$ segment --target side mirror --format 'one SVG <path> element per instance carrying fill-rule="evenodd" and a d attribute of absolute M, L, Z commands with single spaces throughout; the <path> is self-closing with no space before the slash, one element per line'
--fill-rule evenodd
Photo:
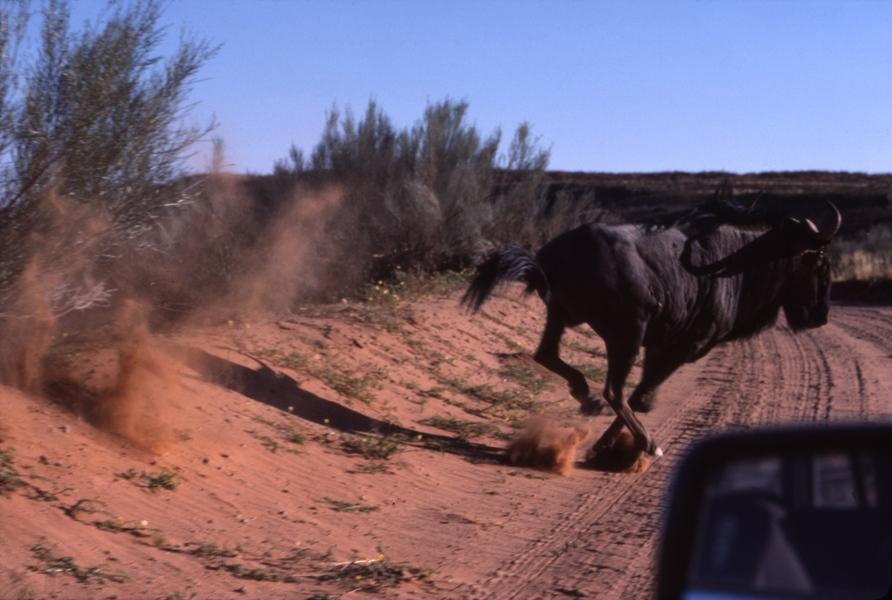
<path fill-rule="evenodd" d="M 661 600 L 740 600 L 801 598 L 861 600 L 892 599 L 892 425 L 847 425 L 816 428 L 780 428 L 720 435 L 696 445 L 680 465 L 672 485 L 660 553 L 657 597 Z"/>

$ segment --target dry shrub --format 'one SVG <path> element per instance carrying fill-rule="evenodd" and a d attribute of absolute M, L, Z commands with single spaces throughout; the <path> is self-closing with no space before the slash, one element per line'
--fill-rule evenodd
<path fill-rule="evenodd" d="M 837 240 L 830 246 L 834 280 L 843 281 L 849 280 L 864 281 L 879 279 L 892 279 L 892 225 L 887 223 L 877 225 L 851 238 Z"/>
<path fill-rule="evenodd" d="M 38 392 L 41 386 L 44 359 L 51 346 L 61 318 L 89 306 L 107 306 L 109 292 L 104 283 L 96 277 L 95 267 L 108 222 L 90 208 L 59 197 L 52 193 L 34 208 L 36 225 L 27 237 L 20 251 L 26 262 L 10 287 L 5 288 L 0 317 L 0 382 L 33 393 Z"/>
<path fill-rule="evenodd" d="M 326 257 L 331 257 L 333 250 L 326 235 L 328 224 L 341 205 L 342 193 L 339 187 L 331 186 L 312 194 L 296 195 L 287 202 L 254 247 L 247 250 L 241 259 L 245 267 L 241 275 L 232 281 L 228 292 L 217 305 L 229 311 L 247 312 L 284 310 L 291 307 L 296 298 L 304 294 L 313 294 L 325 285 L 330 266 Z"/>
<path fill-rule="evenodd" d="M 585 427 L 570 428 L 557 426 L 542 416 L 531 420 L 518 438 L 507 447 L 507 462 L 512 465 L 534 468 L 563 475 L 567 475 L 572 469 L 577 447 L 589 434 L 589 429 Z"/>
<path fill-rule="evenodd" d="M 519 125 L 503 157 L 499 153 L 501 130 L 486 135 L 468 120 L 468 102 L 447 99 L 428 105 L 420 119 L 411 127 L 398 128 L 373 100 L 359 119 L 349 109 L 342 113 L 335 108 L 329 113 L 327 124 L 308 161 L 297 147 L 292 147 L 289 159 L 276 163 L 276 175 L 322 175 L 344 186 L 346 200 L 333 235 L 341 240 L 349 253 L 342 255 L 352 266 L 339 280 L 341 292 L 357 291 L 371 280 L 390 278 L 397 267 L 410 271 L 428 272 L 468 267 L 492 249 L 494 242 L 525 243 L 536 208 L 535 200 L 548 157 L 526 123 Z"/>

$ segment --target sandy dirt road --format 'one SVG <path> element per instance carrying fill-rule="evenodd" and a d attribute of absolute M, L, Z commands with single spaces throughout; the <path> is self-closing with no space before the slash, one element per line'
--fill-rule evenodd
<path fill-rule="evenodd" d="M 835 306 L 828 326 L 794 336 L 781 325 L 749 340 L 717 348 L 704 359 L 679 371 L 663 386 L 656 409 L 643 419 L 667 454 L 642 474 L 603 473 L 578 466 L 564 477 L 505 465 L 499 458 L 518 421 L 535 410 L 560 423 L 592 425 L 592 436 L 577 449 L 579 459 L 612 417 L 581 418 L 562 380 L 539 369 L 529 358 L 543 325 L 542 304 L 509 291 L 488 304 L 483 314 L 470 317 L 459 310 L 456 294 L 400 302 L 395 311 L 368 313 L 369 307 L 344 307 L 181 332 L 162 342 L 192 349 L 202 361 L 176 360 L 167 379 L 146 379 L 146 397 L 167 399 L 161 422 L 173 436 L 163 449 L 150 453 L 98 427 L 58 402 L 0 387 L 0 484 L 0 540 L 0 598 L 132 598 L 136 599 L 211 598 L 569 598 L 642 599 L 651 597 L 664 494 L 675 464 L 694 441 L 711 432 L 771 423 L 887 419 L 892 413 L 892 308 Z M 585 368 L 595 387 L 604 370 L 603 343 L 588 331 L 568 331 L 562 348 L 567 361 Z M 149 486 L 149 476 L 172 473 L 176 485 L 169 490 Z"/>
<path fill-rule="evenodd" d="M 492 575 L 465 590 L 466 597 L 501 599 L 516 598 L 583 597 L 611 599 L 652 597 L 655 550 L 658 546 L 660 513 L 664 505 L 664 493 L 674 465 L 692 441 L 711 431 L 751 427 L 769 423 L 888 419 L 892 412 L 892 310 L 885 308 L 834 307 L 830 325 L 794 336 L 785 327 L 777 327 L 753 339 L 720 347 L 703 360 L 680 371 L 663 387 L 657 409 L 643 419 L 667 453 L 645 473 L 637 476 L 593 474 L 590 489 L 579 494 L 573 508 L 556 517 L 553 532 L 518 549 L 514 557 L 495 570 Z"/>

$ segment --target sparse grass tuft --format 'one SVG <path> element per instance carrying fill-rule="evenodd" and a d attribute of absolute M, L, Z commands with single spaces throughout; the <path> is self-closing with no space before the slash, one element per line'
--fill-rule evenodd
<path fill-rule="evenodd" d="M 169 469 L 165 469 L 156 474 L 144 473 L 142 476 L 146 483 L 146 487 L 154 492 L 162 489 L 170 491 L 175 490 L 179 484 L 179 476 L 177 472 Z"/>
<path fill-rule="evenodd" d="M 159 597 L 159 600 L 197 600 L 197 595 L 194 591 L 188 595 L 182 594 L 178 592 Z"/>
<path fill-rule="evenodd" d="M 292 429 L 285 434 L 285 440 L 293 444 L 300 445 L 305 443 L 306 437 L 302 434 Z"/>
<path fill-rule="evenodd" d="M 290 369 L 296 371 L 300 371 L 305 370 L 310 363 L 309 359 L 303 354 L 297 351 L 293 351 L 288 354 L 275 360 L 276 364 Z"/>
<path fill-rule="evenodd" d="M 275 582 L 280 581 L 293 582 L 294 578 L 290 576 L 283 576 L 271 569 L 259 568 L 251 568 L 239 563 L 223 563 L 219 567 L 239 578 L 257 581 L 271 581 Z"/>
<path fill-rule="evenodd" d="M 207 542 L 198 543 L 194 542 L 188 542 L 186 546 L 195 546 L 187 552 L 195 556 L 206 558 L 227 557 L 234 557 L 238 555 L 238 551 L 219 547 L 216 544 Z"/>
<path fill-rule="evenodd" d="M 455 271 L 448 271 L 432 274 L 428 274 L 420 272 L 407 272 L 398 268 L 395 272 L 395 279 L 406 296 L 413 296 L 430 295 L 444 297 L 466 288 L 470 282 L 473 272 L 469 270 Z"/>
<path fill-rule="evenodd" d="M 328 367 L 313 370 L 312 375 L 318 378 L 335 391 L 343 396 L 357 399 L 369 404 L 371 390 L 380 387 L 380 381 L 384 376 L 383 372 L 377 371 L 361 375 L 353 375 Z"/>
<path fill-rule="evenodd" d="M 607 370 L 605 366 L 601 366 L 588 363 L 577 366 L 577 368 L 590 382 L 597 383 L 602 383 L 606 380 Z"/>
<path fill-rule="evenodd" d="M 431 572 L 426 569 L 395 564 L 384 560 L 378 561 L 358 561 L 339 566 L 336 570 L 319 576 L 319 580 L 342 580 L 353 588 L 368 592 L 373 592 L 385 587 L 393 587 L 412 580 L 421 580 L 429 577 Z"/>
<path fill-rule="evenodd" d="M 337 512 L 353 512 L 366 513 L 378 511 L 378 507 L 368 505 L 360 503 L 356 503 L 325 497 L 324 499 L 329 505 L 331 509 Z"/>
<path fill-rule="evenodd" d="M 73 576 L 80 582 L 96 581 L 101 583 L 109 581 L 123 583 L 127 578 L 124 574 L 106 571 L 104 565 L 100 565 L 86 568 L 78 566 L 71 556 L 56 556 L 52 549 L 42 544 L 36 544 L 30 547 L 33 556 L 42 564 L 29 566 L 29 570 L 40 573 L 51 575 L 64 574 Z"/>
<path fill-rule="evenodd" d="M 262 434 L 253 429 L 251 429 L 245 431 L 251 435 L 251 436 L 260 441 L 264 448 L 270 452 L 276 453 L 280 450 L 284 449 L 284 446 L 270 436 Z"/>
<path fill-rule="evenodd" d="M 485 435 L 497 435 L 501 431 L 494 425 L 487 423 L 463 420 L 451 417 L 435 416 L 419 421 L 422 424 L 453 432 L 464 438 L 468 438 Z"/>
<path fill-rule="evenodd" d="M 24 481 L 20 477 L 20 473 L 15 469 L 12 450 L 8 449 L 0 449 L 0 495 L 6 495 L 25 485 Z"/>
<path fill-rule="evenodd" d="M 368 459 L 387 459 L 400 450 L 400 439 L 395 436 L 360 436 L 358 435 L 352 436 L 345 435 L 341 437 L 341 446 L 347 453 L 360 455 Z"/>
<path fill-rule="evenodd" d="M 498 373 L 503 378 L 516 383 L 534 395 L 540 394 L 546 387 L 545 379 L 540 375 L 531 367 L 518 362 L 512 361 L 501 368 Z"/>
<path fill-rule="evenodd" d="M 369 461 L 360 464 L 348 471 L 349 473 L 364 474 L 392 474 L 393 472 L 387 464 L 379 461 Z"/>

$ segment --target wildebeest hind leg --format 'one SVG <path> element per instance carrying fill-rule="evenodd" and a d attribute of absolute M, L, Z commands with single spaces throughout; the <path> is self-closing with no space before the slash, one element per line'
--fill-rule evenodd
<path fill-rule="evenodd" d="M 565 327 L 565 321 L 558 309 L 549 306 L 547 315 L 545 328 L 539 345 L 534 355 L 534 359 L 543 366 L 567 380 L 571 395 L 580 402 L 582 411 L 587 414 L 600 414 L 606 406 L 600 399 L 592 396 L 584 375 L 579 371 L 562 360 L 559 354 L 559 346 Z"/>

